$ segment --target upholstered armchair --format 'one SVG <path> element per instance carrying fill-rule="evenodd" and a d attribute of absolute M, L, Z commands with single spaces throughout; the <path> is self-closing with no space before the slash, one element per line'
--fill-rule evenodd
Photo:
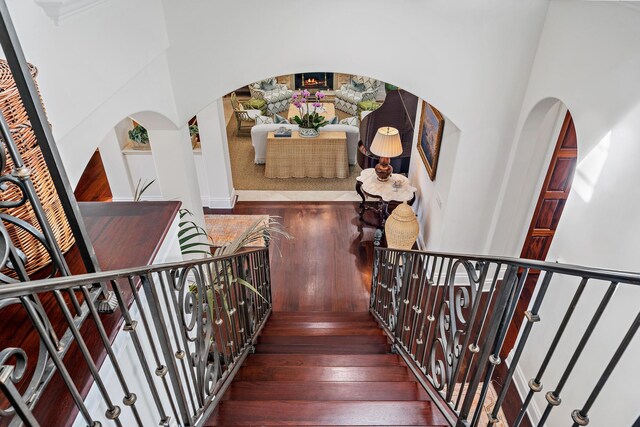
<path fill-rule="evenodd" d="M 380 81 L 368 77 L 360 76 L 353 76 L 350 83 L 342 85 L 335 93 L 335 108 L 354 116 L 357 114 L 357 103 L 368 100 L 374 100 L 381 85 Z"/>
<path fill-rule="evenodd" d="M 250 135 L 251 129 L 255 124 L 269 124 L 273 123 L 273 119 L 262 115 L 262 111 L 257 109 L 247 109 L 245 105 L 238 101 L 238 100 L 234 91 L 231 95 L 231 102 L 237 124 L 237 134 L 240 136 L 245 135 Z"/>
<path fill-rule="evenodd" d="M 272 115 L 288 109 L 293 93 L 285 84 L 278 84 L 275 76 L 261 81 L 255 82 L 249 85 L 249 89 L 251 93 L 252 98 L 265 100 L 267 103 L 267 109 Z"/>

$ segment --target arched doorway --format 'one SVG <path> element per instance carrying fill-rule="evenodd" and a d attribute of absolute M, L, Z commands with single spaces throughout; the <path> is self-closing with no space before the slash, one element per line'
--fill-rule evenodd
<path fill-rule="evenodd" d="M 577 137 L 573 119 L 569 110 L 564 107 L 564 116 L 544 178 L 542 185 L 538 192 L 536 204 L 530 219 L 529 226 L 520 254 L 520 258 L 545 261 L 573 183 L 578 157 Z M 521 293 L 511 327 L 508 332 L 505 349 L 510 349 L 516 341 L 519 329 L 540 277 L 540 271 L 532 270 L 528 274 Z"/>

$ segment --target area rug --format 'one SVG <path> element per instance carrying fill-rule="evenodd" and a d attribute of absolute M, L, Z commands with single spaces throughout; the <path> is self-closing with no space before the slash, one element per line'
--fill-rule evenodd
<path fill-rule="evenodd" d="M 255 165 L 254 160 L 255 155 L 250 136 L 237 136 L 236 117 L 231 117 L 228 123 L 227 130 L 229 153 L 232 173 L 233 185 L 236 190 L 252 190 L 293 191 L 339 191 L 354 190 L 356 179 L 362 169 L 357 165 L 351 165 L 349 169 L 350 173 L 348 177 L 343 179 L 307 178 L 269 179 L 264 176 L 265 165 Z"/>
<path fill-rule="evenodd" d="M 206 231 L 210 238 L 213 246 L 220 247 L 234 240 L 252 226 L 260 219 L 266 223 L 269 219 L 269 215 L 205 215 Z M 264 247 L 264 241 L 259 241 L 251 245 L 259 247 Z"/>
<path fill-rule="evenodd" d="M 487 426 L 490 419 L 491 414 L 498 399 L 498 395 L 492 383 L 490 384 L 487 390 L 487 394 L 485 398 L 479 419 L 478 426 Z M 498 413 L 498 421 L 492 426 L 499 427 L 509 427 L 502 409 L 500 409 Z M 479 402 L 483 383 L 480 381 L 472 406 L 472 414 Z M 461 383 L 456 383 L 454 390 L 452 400 L 455 402 L 460 391 Z"/>

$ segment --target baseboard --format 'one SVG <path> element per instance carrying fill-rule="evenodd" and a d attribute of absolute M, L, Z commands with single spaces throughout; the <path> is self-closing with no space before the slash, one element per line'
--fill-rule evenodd
<path fill-rule="evenodd" d="M 520 396 L 520 400 L 523 401 L 529 392 L 530 388 L 529 389 L 528 381 L 519 364 L 518 364 L 515 369 L 512 380 Z M 535 399 L 532 399 L 527 410 L 527 414 L 532 425 L 538 425 L 542 415 L 542 412 Z M 505 361 L 506 365 L 510 366 L 512 359 L 512 353 L 510 353 Z"/>
<path fill-rule="evenodd" d="M 165 201 L 166 199 L 162 196 L 143 196 L 141 200 L 142 201 Z M 130 202 L 134 201 L 133 197 L 113 197 L 112 200 L 114 202 Z"/>
<path fill-rule="evenodd" d="M 219 198 L 213 197 L 203 197 L 202 200 L 203 206 L 208 207 L 214 209 L 230 209 L 234 207 L 238 197 L 234 188 L 230 197 Z"/>

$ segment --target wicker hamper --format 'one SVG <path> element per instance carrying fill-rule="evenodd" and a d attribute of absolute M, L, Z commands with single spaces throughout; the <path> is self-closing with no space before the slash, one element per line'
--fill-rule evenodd
<path fill-rule="evenodd" d="M 0 108 L 9 126 L 24 163 L 31 171 L 31 179 L 59 246 L 64 253 L 73 245 L 74 240 L 62 206 L 45 162 L 33 132 L 9 67 L 5 60 L 0 60 Z M 27 257 L 26 267 L 28 275 L 50 263 L 50 258 L 46 250 L 33 236 L 22 229 L 6 223 L 5 224 L 12 240 Z M 9 209 L 3 209 L 3 213 L 17 217 L 40 229 L 30 203 L 26 203 L 18 207 Z M 20 200 L 21 193 L 15 186 L 11 185 L 4 191 L 0 191 L 0 200 Z M 13 168 L 13 161 L 7 155 L 7 165 L 2 175 L 9 173 Z M 37 69 L 29 63 L 29 68 L 34 79 L 37 74 Z"/>
<path fill-rule="evenodd" d="M 419 225 L 412 209 L 405 201 L 395 208 L 385 223 L 385 233 L 388 247 L 390 248 L 411 250 L 419 233 Z"/>

